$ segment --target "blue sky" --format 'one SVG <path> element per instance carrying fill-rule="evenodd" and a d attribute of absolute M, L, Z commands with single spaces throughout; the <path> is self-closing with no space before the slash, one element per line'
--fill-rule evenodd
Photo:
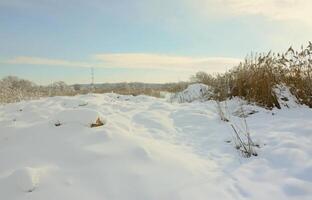
<path fill-rule="evenodd" d="M 235 65 L 250 52 L 284 51 L 291 45 L 297 47 L 311 40 L 312 26 L 311 1 L 305 0 L 163 0 L 67 0 L 0 0 L 0 77 L 15 75 L 32 80 L 41 84 L 48 84 L 54 81 L 63 80 L 69 83 L 90 83 L 90 66 L 94 67 L 96 82 L 142 81 L 147 82 L 165 82 L 187 80 L 189 76 L 199 70 L 211 73 L 224 71 Z"/>

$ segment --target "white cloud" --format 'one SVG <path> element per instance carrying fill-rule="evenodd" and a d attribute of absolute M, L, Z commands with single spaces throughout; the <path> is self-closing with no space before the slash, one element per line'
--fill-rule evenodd
<path fill-rule="evenodd" d="M 198 57 L 176 56 L 163 55 L 157 54 L 135 53 L 125 53 L 121 54 L 99 54 L 94 56 L 95 59 L 101 62 L 98 66 L 115 67 L 137 68 L 150 69 L 158 69 L 177 70 L 194 71 L 203 70 L 211 72 L 222 72 L 229 68 L 234 66 L 238 64 L 241 60 L 236 58 L 218 57 Z"/>
<path fill-rule="evenodd" d="M 252 14 L 257 14 L 265 16 L 275 20 L 299 20 L 311 24 L 312 20 L 312 14 L 311 10 L 312 6 L 312 1 L 308 0 L 250 0 L 246 1 L 236 0 L 228 0 L 231 7 L 237 14 L 241 13 Z"/>
<path fill-rule="evenodd" d="M 213 10 L 216 12 L 213 14 L 226 15 L 256 15 L 263 16 L 269 19 L 274 20 L 279 20 L 283 21 L 294 20 L 302 22 L 312 26 L 312 14 L 311 10 L 312 6 L 312 1 L 308 0 L 199 0 L 194 2 L 207 10 Z"/>
<path fill-rule="evenodd" d="M 56 59 L 43 58 L 39 57 L 33 57 L 21 56 L 10 59 L 3 63 L 9 64 L 32 65 L 42 65 L 70 67 L 87 67 L 110 68 L 117 68 L 140 69 L 156 69 L 171 70 L 180 71 L 178 70 L 187 71 L 197 71 L 202 70 L 213 73 L 214 72 L 223 72 L 228 69 L 238 64 L 242 60 L 237 58 L 217 57 L 197 57 L 177 56 L 161 55 L 157 54 L 137 53 L 124 53 L 120 54 L 99 54 L 92 56 L 92 60 L 89 62 L 80 62 Z"/>
<path fill-rule="evenodd" d="M 77 67 L 90 67 L 90 65 L 88 63 L 84 62 L 78 62 L 65 60 L 57 59 L 53 59 L 37 57 L 19 56 L 12 59 L 10 59 L 4 62 L 4 63 L 9 64 L 13 64 L 32 65 L 45 65 L 58 66 Z"/>

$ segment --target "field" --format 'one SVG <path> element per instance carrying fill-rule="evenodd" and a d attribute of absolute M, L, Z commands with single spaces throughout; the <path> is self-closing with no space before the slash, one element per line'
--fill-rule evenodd
<path fill-rule="evenodd" d="M 6 200 L 25 199 L 39 200 L 66 199 L 151 200 L 174 200 L 241 199 L 270 199 L 274 200 L 297 199 L 307 200 L 312 198 L 312 110 L 306 106 L 297 104 L 289 98 L 288 102 L 281 103 L 282 108 L 269 110 L 250 104 L 236 98 L 221 103 L 230 122 L 220 121 L 220 115 L 216 101 L 202 101 L 198 99 L 189 103 L 140 95 L 130 96 L 110 93 L 106 94 L 90 94 L 67 97 L 51 97 L 0 106 L 0 199 Z M 239 129 L 244 129 L 244 121 L 242 117 L 242 109 L 247 116 L 245 120 L 249 131 L 255 145 L 254 149 L 257 156 L 246 158 L 235 148 L 236 140 L 230 124 L 234 124 Z M 95 124 L 97 118 L 105 125 L 91 128 L 91 123 Z"/>

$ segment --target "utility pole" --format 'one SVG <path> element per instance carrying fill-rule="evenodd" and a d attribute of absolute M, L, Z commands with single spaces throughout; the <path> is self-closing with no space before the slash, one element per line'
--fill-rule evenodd
<path fill-rule="evenodd" d="M 94 92 L 94 69 L 95 68 L 91 67 L 91 92 Z"/>

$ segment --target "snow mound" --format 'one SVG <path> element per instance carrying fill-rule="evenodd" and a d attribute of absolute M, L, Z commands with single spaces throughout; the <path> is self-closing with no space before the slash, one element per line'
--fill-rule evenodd
<path fill-rule="evenodd" d="M 300 105 L 298 100 L 297 99 L 290 91 L 289 87 L 288 87 L 284 85 L 277 85 L 274 89 L 274 91 L 277 97 L 279 103 L 281 107 L 294 108 L 298 107 Z"/>
<path fill-rule="evenodd" d="M 176 102 L 180 103 L 189 102 L 206 100 L 210 98 L 213 94 L 212 89 L 211 87 L 204 84 L 201 84 L 197 83 L 199 84 L 194 84 L 190 85 L 183 91 L 172 95 L 170 99 L 171 102 Z"/>
<path fill-rule="evenodd" d="M 38 187 L 40 179 L 40 176 L 39 171 L 34 168 L 26 167 L 19 169 L 14 171 L 10 176 L 9 179 L 14 182 L 19 189 L 25 192 L 32 192 Z"/>

